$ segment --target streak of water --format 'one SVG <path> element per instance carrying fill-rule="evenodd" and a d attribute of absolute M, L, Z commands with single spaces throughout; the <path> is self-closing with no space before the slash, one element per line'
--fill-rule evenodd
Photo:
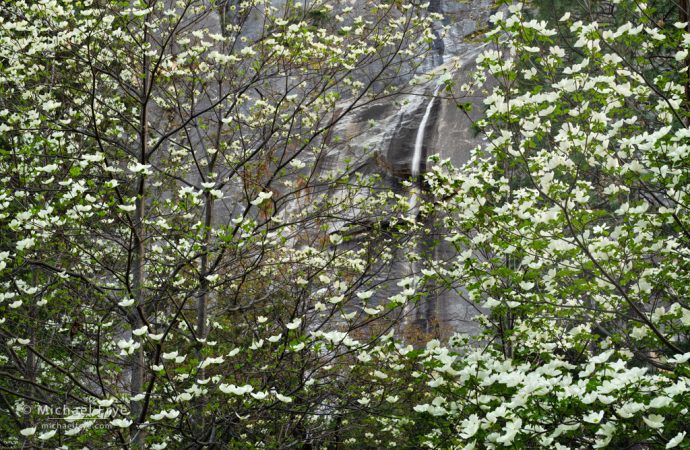
<path fill-rule="evenodd" d="M 417 177 L 420 173 L 424 139 L 426 126 L 431 114 L 432 108 L 436 98 L 436 96 L 440 88 L 440 85 L 436 87 L 428 104 L 424 115 L 421 121 L 417 131 L 413 156 L 411 164 L 411 173 L 412 177 Z"/>

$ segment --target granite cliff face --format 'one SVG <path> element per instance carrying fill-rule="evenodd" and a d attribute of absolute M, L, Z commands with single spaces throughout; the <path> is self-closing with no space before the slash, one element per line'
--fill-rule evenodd
<path fill-rule="evenodd" d="M 379 174 L 382 178 L 382 187 L 410 196 L 414 204 L 417 195 L 423 195 L 423 186 L 419 183 L 411 189 L 404 187 L 403 181 L 425 171 L 427 159 L 431 154 L 450 159 L 457 167 L 468 161 L 472 149 L 482 142 L 473 130 L 472 123 L 477 119 L 482 106 L 482 98 L 465 97 L 462 101 L 472 103 L 474 107 L 469 114 L 460 109 L 455 101 L 438 89 L 441 76 L 450 77 L 457 87 L 465 84 L 485 43 L 475 37 L 486 28 L 494 8 L 492 0 L 478 0 L 472 1 L 432 0 L 430 10 L 443 14 L 443 20 L 435 25 L 436 40 L 432 52 L 423 63 L 422 69 L 428 75 L 428 81 L 409 88 L 406 93 L 385 102 L 378 102 L 356 109 L 354 113 L 338 124 L 333 133 L 333 144 L 327 166 L 332 169 L 344 166 L 347 162 L 365 172 Z M 423 332 L 448 336 L 451 332 L 475 333 L 479 330 L 473 318 L 481 311 L 461 298 L 461 292 L 445 291 L 439 287 L 426 297 L 408 316 L 408 323 Z M 431 255 L 435 260 L 443 260 L 453 257 L 454 251 L 448 244 L 432 245 L 433 235 L 422 239 L 419 250 Z M 401 278 L 415 273 L 419 269 L 403 255 L 398 255 L 387 274 L 390 278 Z M 425 226 L 441 222 L 438 217 L 425 218 Z M 379 293 L 382 297 L 396 292 L 394 285 Z"/>

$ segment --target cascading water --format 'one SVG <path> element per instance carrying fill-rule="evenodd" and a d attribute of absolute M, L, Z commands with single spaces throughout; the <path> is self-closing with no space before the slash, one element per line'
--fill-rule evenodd
<path fill-rule="evenodd" d="M 441 85 L 438 85 L 434 90 L 431 98 L 426 108 L 425 112 L 417 130 L 413 156 L 411 162 L 410 172 L 413 178 L 418 177 L 421 171 L 421 166 L 425 133 L 426 127 L 432 111 L 435 100 Z M 418 190 L 417 187 L 413 187 L 411 191 L 410 204 L 411 210 L 413 214 L 416 214 Z"/>
<path fill-rule="evenodd" d="M 424 139 L 426 126 L 431 114 L 432 109 L 438 92 L 440 88 L 440 85 L 436 87 L 428 104 L 424 115 L 419 125 L 416 136 L 413 156 L 411 164 L 411 173 L 412 177 L 417 177 L 420 173 Z"/>
<path fill-rule="evenodd" d="M 418 177 L 421 171 L 421 164 L 425 132 L 428 121 L 430 117 L 435 100 L 441 86 L 439 83 L 435 88 L 433 92 L 422 119 L 417 130 L 414 151 L 410 171 L 413 178 Z M 440 30 L 441 24 L 435 22 L 433 27 L 434 39 L 432 46 L 432 52 L 425 60 L 432 65 L 427 67 L 427 71 L 432 70 L 436 67 L 445 63 L 445 45 L 444 36 Z M 429 11 L 435 13 L 443 15 L 443 8 L 441 0 L 431 0 L 429 4 Z"/>
<path fill-rule="evenodd" d="M 425 132 L 438 93 L 441 87 L 440 82 L 435 88 L 429 101 L 416 133 L 414 151 L 411 163 L 410 172 L 412 177 L 416 178 L 420 175 L 423 151 Z M 433 303 L 428 300 L 425 303 L 414 306 L 409 312 L 416 309 L 416 314 L 409 314 L 407 325 L 410 325 L 409 319 L 413 320 L 416 327 L 426 333 L 430 331 L 430 322 L 434 319 L 433 307 Z M 417 206 L 419 191 L 419 185 L 414 185 L 411 189 L 410 204 L 410 210 L 416 220 L 418 210 Z M 416 273 L 417 271 L 415 262 L 411 262 L 411 272 Z"/>

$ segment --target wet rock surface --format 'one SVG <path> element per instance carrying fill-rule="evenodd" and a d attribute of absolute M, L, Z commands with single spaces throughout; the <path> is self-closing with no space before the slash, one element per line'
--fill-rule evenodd
<path fill-rule="evenodd" d="M 382 187 L 412 196 L 423 195 L 419 182 L 414 188 L 415 194 L 403 185 L 403 181 L 411 177 L 416 138 L 441 75 L 448 72 L 456 87 L 467 83 L 475 65 L 475 60 L 486 45 L 475 37 L 488 27 L 488 19 L 494 8 L 492 0 L 482 0 L 459 2 L 438 0 L 430 2 L 430 10 L 443 13 L 443 22 L 435 25 L 438 38 L 433 51 L 423 66 L 431 75 L 428 82 L 408 89 L 407 93 L 384 102 L 378 102 L 359 108 L 335 128 L 333 147 L 329 166 L 342 166 L 347 161 L 353 161 L 367 172 L 380 174 Z M 419 170 L 425 172 L 427 158 L 434 153 L 460 167 L 467 162 L 473 148 L 482 143 L 482 137 L 476 133 L 472 123 L 480 117 L 483 104 L 480 97 L 466 97 L 461 100 L 471 108 L 460 108 L 455 100 L 440 92 L 431 106 L 425 125 L 424 138 L 421 144 L 422 155 Z M 477 306 L 465 301 L 463 289 L 451 290 L 431 285 L 428 295 L 407 313 L 406 324 L 421 333 L 447 337 L 454 332 L 473 334 L 480 332 L 475 317 L 482 312 Z M 455 257 L 455 248 L 439 239 L 444 230 L 439 229 L 440 217 L 426 217 L 423 224 L 427 234 L 422 236 L 418 251 L 435 261 L 446 261 Z M 420 269 L 405 255 L 398 252 L 395 259 L 383 276 L 395 281 L 414 274 Z M 400 292 L 394 281 L 388 281 L 378 293 L 380 301 Z"/>

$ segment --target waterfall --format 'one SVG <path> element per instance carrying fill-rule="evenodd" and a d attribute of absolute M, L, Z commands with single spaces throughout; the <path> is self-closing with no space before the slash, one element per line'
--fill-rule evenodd
<path fill-rule="evenodd" d="M 420 174 L 421 162 L 426 125 L 429 119 L 436 96 L 440 88 L 440 85 L 436 87 L 428 104 L 424 115 L 419 125 L 416 136 L 413 156 L 411 164 L 411 173 L 412 177 L 416 177 Z"/>

